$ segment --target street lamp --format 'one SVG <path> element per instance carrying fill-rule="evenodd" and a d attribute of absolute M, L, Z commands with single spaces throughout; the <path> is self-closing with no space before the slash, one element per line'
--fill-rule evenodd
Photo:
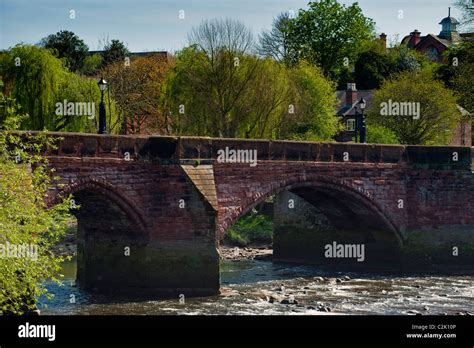
<path fill-rule="evenodd" d="M 106 112 L 104 100 L 104 93 L 107 88 L 107 81 L 102 78 L 98 81 L 98 85 L 101 92 L 101 101 L 99 105 L 99 125 L 98 134 L 105 134 L 106 132 Z"/>
<path fill-rule="evenodd" d="M 356 110 L 356 112 L 358 120 L 358 124 L 360 131 L 360 137 L 359 142 L 362 143 L 366 143 L 366 126 L 364 110 L 365 110 L 367 104 L 364 98 L 361 97 L 361 98 L 358 103 L 358 108 L 362 111 L 359 115 Z"/>

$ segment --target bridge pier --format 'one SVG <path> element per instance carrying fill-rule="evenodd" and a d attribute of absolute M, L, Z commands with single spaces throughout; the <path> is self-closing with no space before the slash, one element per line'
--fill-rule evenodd
<path fill-rule="evenodd" d="M 146 296 L 160 296 L 164 295 L 177 296 L 181 294 L 188 296 L 217 294 L 219 290 L 219 258 L 212 235 L 199 238 L 199 228 L 188 232 L 195 238 L 183 237 L 179 240 L 167 240 L 140 228 L 118 205 L 96 190 L 83 190 L 75 194 L 75 201 L 81 207 L 74 211 L 78 221 L 78 259 L 77 282 L 82 288 L 102 293 L 131 293 Z M 178 232 L 181 221 L 177 220 L 174 225 L 169 223 L 166 227 Z M 201 213 L 197 207 L 195 214 Z"/>

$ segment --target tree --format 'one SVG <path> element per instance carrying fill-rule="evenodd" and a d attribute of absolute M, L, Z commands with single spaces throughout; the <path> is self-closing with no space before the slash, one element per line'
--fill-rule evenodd
<path fill-rule="evenodd" d="M 468 30 L 473 29 L 474 27 L 474 5 L 471 0 L 456 0 L 455 3 L 456 7 L 463 13 L 463 16 L 461 21 L 461 25 Z"/>
<path fill-rule="evenodd" d="M 67 64 L 71 71 L 79 71 L 82 67 L 85 60 L 88 54 L 88 46 L 77 35 L 70 31 L 64 30 L 54 34 L 52 34 L 41 40 L 40 45 L 48 49 L 52 49 L 55 55 L 60 58 L 66 58 Z"/>
<path fill-rule="evenodd" d="M 358 88 L 370 90 L 379 88 L 385 79 L 389 76 L 392 69 L 392 64 L 387 54 L 381 53 L 374 51 L 365 51 L 360 54 L 355 64 L 355 68 L 354 77 Z"/>
<path fill-rule="evenodd" d="M 240 23 L 229 20 L 223 21 L 206 21 L 199 27 L 194 29 L 190 36 L 190 46 L 178 52 L 176 66 L 168 77 L 166 84 L 166 98 L 171 108 L 176 131 L 180 134 L 221 137 L 266 138 L 276 139 L 280 138 L 329 139 L 335 132 L 337 121 L 334 116 L 335 94 L 333 86 L 323 75 L 320 69 L 302 63 L 290 68 L 270 58 L 262 58 L 252 53 L 253 43 L 250 31 Z"/>
<path fill-rule="evenodd" d="M 119 61 L 124 62 L 125 57 L 129 56 L 130 52 L 124 43 L 118 40 L 113 40 L 110 42 L 106 42 L 104 46 L 102 54 L 103 58 L 104 65 L 107 65 L 111 63 Z"/>
<path fill-rule="evenodd" d="M 472 81 L 472 76 L 474 76 L 474 43 L 469 42 L 465 42 L 451 48 L 444 53 L 448 64 L 440 65 L 436 72 L 438 77 L 446 86 L 454 91 L 459 100 L 460 105 L 470 112 L 474 112 L 474 87 Z"/>
<path fill-rule="evenodd" d="M 165 57 L 154 55 L 149 55 L 132 59 L 129 66 L 125 65 L 122 61 L 118 61 L 105 67 L 101 74 L 109 82 L 109 91 L 117 106 L 118 111 L 120 114 L 113 123 L 109 123 L 112 129 L 118 128 L 121 134 L 131 133 L 132 134 L 139 134 L 145 132 L 158 132 L 162 133 L 164 129 L 167 129 L 165 119 L 168 111 L 161 106 L 161 102 L 165 79 L 168 72 L 173 65 L 173 60 L 169 60 Z"/>
<path fill-rule="evenodd" d="M 96 122 L 100 97 L 100 92 L 97 85 L 96 80 L 80 76 L 74 73 L 69 72 L 65 66 L 64 61 L 55 57 L 49 49 L 28 45 L 18 45 L 8 51 L 4 52 L 0 55 L 0 74 L 3 78 L 5 83 L 4 89 L 7 95 L 15 99 L 29 116 L 21 120 L 21 129 L 30 130 L 75 131 L 96 132 L 97 127 Z M 65 101 L 75 103 L 89 103 L 94 106 L 94 117 L 57 112 L 57 104 Z M 110 103 L 107 113 L 111 118 L 114 114 L 113 103 Z"/>
<path fill-rule="evenodd" d="M 338 124 L 334 116 L 335 96 L 334 86 L 324 76 L 320 69 L 303 63 L 290 69 L 270 58 L 262 59 L 249 55 L 244 56 L 239 65 L 244 71 L 255 64 L 254 60 L 259 60 L 251 81 L 240 91 L 241 95 L 228 111 L 226 120 L 227 126 L 221 129 L 212 110 L 219 104 L 218 93 L 214 92 L 211 73 L 204 69 L 206 58 L 202 53 L 191 47 L 179 53 L 176 67 L 170 76 L 167 84 L 174 117 L 180 134 L 217 136 L 224 134 L 229 137 L 282 139 L 329 140 L 336 133 Z M 186 111 L 182 114 L 178 113 L 181 106 Z M 242 78 L 237 72 L 235 78 Z"/>
<path fill-rule="evenodd" d="M 305 60 L 322 68 L 326 76 L 336 79 L 346 63 L 354 62 L 364 43 L 374 38 L 374 31 L 375 23 L 370 19 L 364 16 L 361 9 L 357 3 L 347 7 L 333 0 L 310 1 L 308 10 L 301 10 L 296 18 L 290 22 L 288 32 L 288 46 L 293 52 L 297 52 L 296 61 Z"/>
<path fill-rule="evenodd" d="M 13 99 L 6 97 L 0 93 L 0 227 L 0 244 L 2 248 L 2 257 L 0 257 L 0 315 L 11 314 L 23 314 L 35 308 L 36 299 L 47 291 L 41 284 L 46 280 L 52 279 L 57 281 L 57 275 L 63 258 L 56 256 L 51 252 L 51 248 L 64 233 L 67 225 L 65 216 L 70 205 L 70 198 L 47 210 L 45 199 L 51 178 L 51 174 L 47 168 L 47 161 L 41 154 L 42 148 L 55 146 L 43 133 L 37 136 L 26 135 L 22 138 L 10 131 L 18 128 L 19 122 L 25 115 L 19 116 L 19 108 Z M 19 258 L 15 251 L 26 247 L 30 250 Z"/>
<path fill-rule="evenodd" d="M 205 20 L 197 27 L 193 28 L 189 35 L 190 46 L 178 55 L 178 63 L 176 68 L 175 89 L 178 96 L 174 103 L 175 107 L 173 111 L 179 118 L 179 125 L 184 124 L 180 121 L 185 117 L 189 120 L 193 119 L 196 123 L 196 132 L 202 135 L 232 137 L 237 135 L 238 121 L 242 116 L 233 113 L 245 100 L 245 90 L 251 87 L 256 79 L 258 67 L 262 64 L 260 60 L 250 54 L 254 48 L 253 34 L 241 22 L 227 19 L 225 20 Z"/>
<path fill-rule="evenodd" d="M 82 74 L 90 76 L 96 76 L 100 70 L 101 67 L 103 63 L 103 59 L 101 54 L 96 53 L 85 58 L 83 65 L 80 71 Z"/>
<path fill-rule="evenodd" d="M 288 30 L 291 19 L 288 12 L 282 12 L 273 20 L 272 29 L 269 31 L 263 31 L 259 39 L 259 53 L 265 57 L 271 57 L 276 60 L 285 63 L 285 65 L 289 65 L 292 59 L 293 53 L 291 52 L 287 42 Z"/>
<path fill-rule="evenodd" d="M 389 129 L 396 135 L 399 142 L 403 144 L 422 145 L 448 144 L 451 139 L 453 130 L 460 118 L 455 97 L 451 91 L 447 89 L 439 82 L 433 79 L 429 71 L 422 71 L 417 73 L 405 72 L 395 76 L 390 80 L 386 80 L 374 96 L 374 106 L 368 113 L 368 124 L 380 125 Z M 419 105 L 419 113 L 416 111 Z"/>
<path fill-rule="evenodd" d="M 361 89 L 379 89 L 384 80 L 395 74 L 407 71 L 414 72 L 420 71 L 423 69 L 431 69 L 431 64 L 424 55 L 419 54 L 415 51 L 403 46 L 398 46 L 394 47 L 389 50 L 381 49 L 379 39 L 365 46 L 368 47 L 360 53 L 356 61 L 354 69 L 354 77 L 358 87 Z"/>
<path fill-rule="evenodd" d="M 383 126 L 375 124 L 371 124 L 367 126 L 367 143 L 378 144 L 400 144 L 395 133 L 389 129 Z"/>
<path fill-rule="evenodd" d="M 58 101 L 57 96 L 61 88 L 67 80 L 68 72 L 64 62 L 53 55 L 50 50 L 35 46 L 27 45 L 18 45 L 13 48 L 2 55 L 2 61 L 0 74 L 4 79 L 6 91 L 20 104 L 29 117 L 22 120 L 22 129 L 35 130 L 42 130 L 44 129 L 55 130 L 55 121 L 54 104 Z"/>
<path fill-rule="evenodd" d="M 333 137 L 341 128 L 338 118 L 333 114 L 336 107 L 335 87 L 332 82 L 326 79 L 323 73 L 319 68 L 303 63 L 291 69 L 288 73 L 291 87 L 289 101 L 290 111 L 293 107 L 293 113 L 285 112 L 286 117 L 283 120 L 282 129 L 280 133 L 280 137 L 286 139 L 321 141 L 331 141 Z"/>
<path fill-rule="evenodd" d="M 400 46 L 391 50 L 391 55 L 393 58 L 393 72 L 397 73 L 406 71 L 413 72 L 420 71 L 422 68 L 422 66 L 427 64 L 426 58 L 416 54 L 414 50 L 410 50 L 409 48 Z"/>

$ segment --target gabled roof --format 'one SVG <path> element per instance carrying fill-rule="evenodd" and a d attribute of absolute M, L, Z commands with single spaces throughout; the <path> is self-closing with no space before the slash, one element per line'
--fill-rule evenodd
<path fill-rule="evenodd" d="M 361 97 L 365 99 L 367 104 L 366 109 L 370 109 L 372 105 L 374 92 L 373 90 L 361 90 L 357 91 L 358 99 L 354 104 L 350 105 L 346 105 L 346 90 L 337 90 L 336 93 L 336 97 L 338 101 L 337 110 L 336 115 L 343 116 L 355 116 L 355 107 Z"/>
<path fill-rule="evenodd" d="M 420 41 L 414 48 L 419 47 L 426 43 L 426 41 L 430 39 L 431 38 L 439 42 L 445 46 L 445 47 L 449 47 L 452 45 L 451 41 L 444 39 L 442 39 L 437 36 L 433 34 L 429 34 L 423 37 L 422 37 Z"/>

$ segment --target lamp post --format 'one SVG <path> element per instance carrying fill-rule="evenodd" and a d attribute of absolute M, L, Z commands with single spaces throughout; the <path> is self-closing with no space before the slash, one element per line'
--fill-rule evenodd
<path fill-rule="evenodd" d="M 358 103 L 358 107 L 361 111 L 360 115 L 356 110 L 357 118 L 357 127 L 358 127 L 360 131 L 359 140 L 360 143 L 366 143 L 366 124 L 364 111 L 366 107 L 366 102 L 364 98 L 361 98 Z"/>
<path fill-rule="evenodd" d="M 99 105 L 99 125 L 98 134 L 105 134 L 106 132 L 106 112 L 104 100 L 104 93 L 107 88 L 107 81 L 102 78 L 98 81 L 98 85 L 101 92 L 101 101 Z"/>

